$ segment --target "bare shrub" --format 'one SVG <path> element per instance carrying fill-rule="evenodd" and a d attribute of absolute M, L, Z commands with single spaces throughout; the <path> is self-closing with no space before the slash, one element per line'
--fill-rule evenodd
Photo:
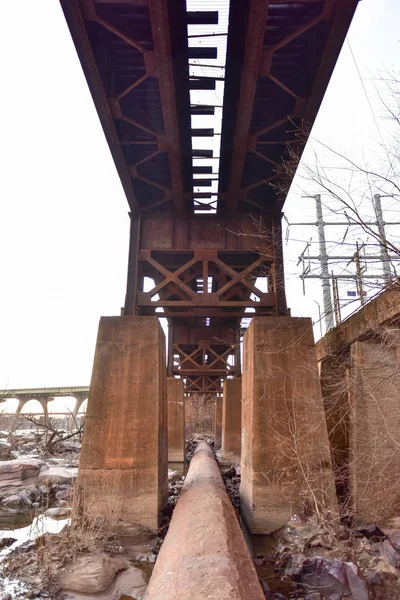
<path fill-rule="evenodd" d="M 369 335 L 341 351 L 339 356 L 328 357 L 322 364 L 322 379 L 324 398 L 338 490 L 342 491 L 343 512 L 356 515 L 367 522 L 387 520 L 399 513 L 400 505 L 400 421 L 399 400 L 400 374 L 400 330 L 395 326 L 383 326 L 370 331 Z"/>
<path fill-rule="evenodd" d="M 71 497 L 71 517 L 70 521 L 59 534 L 47 534 L 45 528 L 47 523 L 42 514 L 35 518 L 32 526 L 31 535 L 35 540 L 35 547 L 28 553 L 21 553 L 17 551 L 7 556 L 0 564 L 0 575 L 12 579 L 18 579 L 24 582 L 30 587 L 53 594 L 58 590 L 58 580 L 61 570 L 73 562 L 77 556 L 98 551 L 117 553 L 120 546 L 119 536 L 122 517 L 116 506 L 109 504 L 106 511 L 103 503 L 99 503 L 91 500 L 89 505 L 83 491 L 76 485 Z"/>

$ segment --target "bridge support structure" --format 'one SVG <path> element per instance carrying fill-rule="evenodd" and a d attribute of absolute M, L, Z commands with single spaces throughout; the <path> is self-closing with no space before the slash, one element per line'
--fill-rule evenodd
<path fill-rule="evenodd" d="M 185 409 L 184 386 L 182 380 L 174 377 L 167 377 L 168 435 L 168 462 L 185 462 Z"/>
<path fill-rule="evenodd" d="M 240 462 L 241 452 L 241 437 L 242 429 L 241 425 L 242 401 L 242 378 L 238 378 L 226 379 L 224 383 L 223 396 L 222 423 L 222 436 L 221 451 L 223 459 L 235 463 Z"/>
<path fill-rule="evenodd" d="M 244 356 L 242 408 L 241 508 L 245 520 L 252 533 L 270 534 L 284 526 L 293 513 L 313 509 L 337 511 L 334 481 L 329 450 L 328 436 L 322 400 L 311 320 L 291 317 L 273 318 L 254 317 L 244 337 Z"/>
<path fill-rule="evenodd" d="M 196 137 L 213 136 L 213 130 L 196 127 L 191 115 L 214 114 L 215 106 L 194 104 L 190 90 L 216 90 L 216 77 L 193 76 L 189 59 L 217 57 L 217 48 L 189 46 L 188 24 L 219 21 L 218 11 L 190 13 L 184 1 L 146 0 L 139 2 L 92 2 L 60 0 L 130 207 L 131 227 L 127 291 L 123 315 L 144 318 L 166 317 L 169 327 L 167 365 L 168 377 L 182 377 L 189 401 L 201 396 L 209 405 L 222 396 L 224 380 L 241 375 L 240 340 L 244 319 L 286 317 L 281 234 L 281 212 L 284 201 L 273 184 L 281 177 L 293 143 L 302 151 L 306 136 L 298 136 L 298 131 L 313 123 L 358 0 L 322 0 L 318 2 L 286 2 L 279 6 L 259 0 L 230 1 L 224 95 L 218 158 L 212 149 L 196 148 Z M 200 164 L 198 160 L 218 159 L 219 163 Z M 198 179 L 195 174 L 212 174 L 211 178 Z M 199 191 L 198 186 L 213 189 L 210 193 Z M 126 371 L 127 382 L 133 376 Z"/>
<path fill-rule="evenodd" d="M 155 533 L 160 525 L 161 512 L 167 500 L 168 449 L 167 444 L 167 386 L 165 362 L 164 334 L 156 317 L 101 317 L 94 361 L 77 482 L 82 493 L 84 512 L 125 524 L 129 531 L 144 528 Z"/>
<path fill-rule="evenodd" d="M 186 217 L 153 215 L 131 215 L 131 235 L 127 290 L 124 315 L 155 315 L 167 317 L 169 325 L 168 354 L 168 376 L 180 376 L 185 382 L 185 394 L 222 395 L 222 385 L 227 376 L 240 375 L 240 334 L 241 320 L 248 315 L 286 315 L 280 240 L 275 230 L 280 228 L 280 218 L 260 217 L 255 221 L 249 214 L 223 218 L 215 215 L 198 215 Z M 153 281 L 152 289 L 145 291 L 145 277 Z M 279 244 L 271 242 L 273 228 Z"/>
<path fill-rule="evenodd" d="M 397 284 L 374 299 L 319 341 L 317 345 L 317 353 L 320 365 L 320 374 L 338 495 L 344 508 L 366 523 L 381 522 L 397 514 L 400 500 L 398 481 L 400 477 L 400 434 L 398 424 L 400 405 L 399 393 L 400 379 L 400 338 L 399 334 L 400 312 L 399 306 L 400 292 Z"/>
<path fill-rule="evenodd" d="M 219 448 L 221 446 L 222 438 L 222 421 L 223 403 L 223 399 L 221 395 L 218 395 L 215 400 L 215 408 L 214 425 L 213 429 L 214 437 L 214 442 L 215 446 Z"/>

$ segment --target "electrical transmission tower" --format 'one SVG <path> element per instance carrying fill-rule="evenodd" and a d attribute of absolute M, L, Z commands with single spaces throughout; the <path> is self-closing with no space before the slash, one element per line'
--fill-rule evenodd
<path fill-rule="evenodd" d="M 300 276 L 303 282 L 303 290 L 305 294 L 305 279 L 318 279 L 322 281 L 323 313 L 325 328 L 325 332 L 341 322 L 341 309 L 338 280 L 351 280 L 355 282 L 358 296 L 362 305 L 365 303 L 364 279 L 383 280 L 384 286 L 389 285 L 393 278 L 390 265 L 393 261 L 400 261 L 399 257 L 390 256 L 387 247 L 385 225 L 399 225 L 400 223 L 385 223 L 382 210 L 381 201 L 382 195 L 375 193 L 373 201 L 376 221 L 361 223 L 348 217 L 344 212 L 347 220 L 343 222 L 328 222 L 324 221 L 321 197 L 320 193 L 310 196 L 302 196 L 315 199 L 316 217 L 316 222 L 301 222 L 291 223 L 286 219 L 288 226 L 299 226 L 312 225 L 317 227 L 319 248 L 319 254 L 315 256 L 310 254 L 311 243 L 309 241 L 299 257 L 298 265 L 302 262 L 302 272 Z M 365 251 L 366 245 L 356 242 L 356 251 L 351 255 L 328 255 L 325 232 L 325 226 L 356 226 L 363 227 L 363 225 L 377 227 L 379 234 L 379 241 L 380 251 L 379 255 L 368 255 Z M 355 273 L 336 275 L 329 267 L 332 260 L 339 261 L 349 261 L 346 266 L 355 264 Z M 381 262 L 383 272 L 371 275 L 366 273 L 369 261 Z M 318 261 L 320 266 L 318 274 L 311 272 L 311 261 Z M 289 229 L 285 240 L 288 241 Z"/>

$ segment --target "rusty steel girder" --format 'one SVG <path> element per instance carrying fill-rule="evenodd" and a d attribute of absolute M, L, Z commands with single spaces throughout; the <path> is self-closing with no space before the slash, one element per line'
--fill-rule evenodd
<path fill-rule="evenodd" d="M 168 357 L 168 376 L 181 376 L 185 383 L 187 394 L 222 394 L 222 381 L 228 377 L 240 375 L 240 329 L 242 319 L 252 314 L 273 315 L 286 314 L 283 288 L 278 283 L 283 280 L 280 233 L 272 230 L 281 219 L 254 219 L 248 216 L 225 219 L 210 215 L 188 219 L 164 215 L 132 216 L 131 241 L 125 314 L 150 315 L 167 317 L 169 324 Z"/>

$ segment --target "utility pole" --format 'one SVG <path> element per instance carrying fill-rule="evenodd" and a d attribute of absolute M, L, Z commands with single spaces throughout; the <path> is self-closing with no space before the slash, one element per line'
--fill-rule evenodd
<path fill-rule="evenodd" d="M 317 227 L 319 244 L 319 255 L 310 255 L 310 242 L 307 243 L 305 248 L 299 257 L 298 264 L 303 263 L 303 271 L 300 277 L 303 282 L 303 290 L 305 294 L 305 279 L 320 279 L 322 283 L 324 314 L 326 332 L 334 326 L 334 316 L 337 324 L 341 321 L 340 301 L 338 280 L 351 280 L 355 282 L 361 305 L 365 304 L 364 280 L 384 280 L 385 287 L 392 281 L 390 262 L 399 261 L 399 257 L 395 256 L 389 257 L 388 249 L 386 243 L 385 224 L 380 201 L 383 196 L 379 194 L 374 195 L 374 205 L 376 217 L 376 221 L 366 221 L 361 224 L 344 213 L 347 220 L 343 222 L 339 221 L 328 222 L 324 221 L 320 194 L 301 196 L 314 199 L 316 204 L 316 222 L 299 222 L 291 223 L 285 218 L 288 225 L 286 236 L 286 244 L 289 240 L 289 229 L 290 225 L 303 226 L 313 225 Z M 380 242 L 380 250 L 379 255 L 364 255 L 365 267 L 361 263 L 360 247 L 357 243 L 355 254 L 350 256 L 342 255 L 328 255 L 326 245 L 325 226 L 344 226 L 348 228 L 352 226 L 362 227 L 362 225 L 378 227 Z M 337 275 L 329 272 L 329 260 L 343 261 L 348 260 L 356 265 L 356 273 Z M 383 274 L 370 275 L 365 273 L 367 262 L 379 260 L 382 264 Z M 311 263 L 314 259 L 320 263 L 320 271 L 319 275 L 311 273 Z M 331 288 L 330 283 L 332 279 L 334 305 L 332 301 Z M 390 225 L 400 225 L 400 222 L 390 222 Z M 361 249 L 366 245 L 362 244 Z"/>
<path fill-rule="evenodd" d="M 387 250 L 386 239 L 385 224 L 383 218 L 381 199 L 383 197 L 387 197 L 379 194 L 374 194 L 374 206 L 376 217 L 377 225 L 379 233 L 380 239 L 380 254 L 385 284 L 388 285 L 391 281 L 392 277 L 391 272 L 388 252 Z"/>
<path fill-rule="evenodd" d="M 319 250 L 321 270 L 322 291 L 323 295 L 324 319 L 325 321 L 326 331 L 329 331 L 334 326 L 330 280 L 328 255 L 327 253 L 325 233 L 325 223 L 324 225 L 321 197 L 320 193 L 313 196 L 315 200 L 316 206 L 317 227 L 319 242 Z"/>

